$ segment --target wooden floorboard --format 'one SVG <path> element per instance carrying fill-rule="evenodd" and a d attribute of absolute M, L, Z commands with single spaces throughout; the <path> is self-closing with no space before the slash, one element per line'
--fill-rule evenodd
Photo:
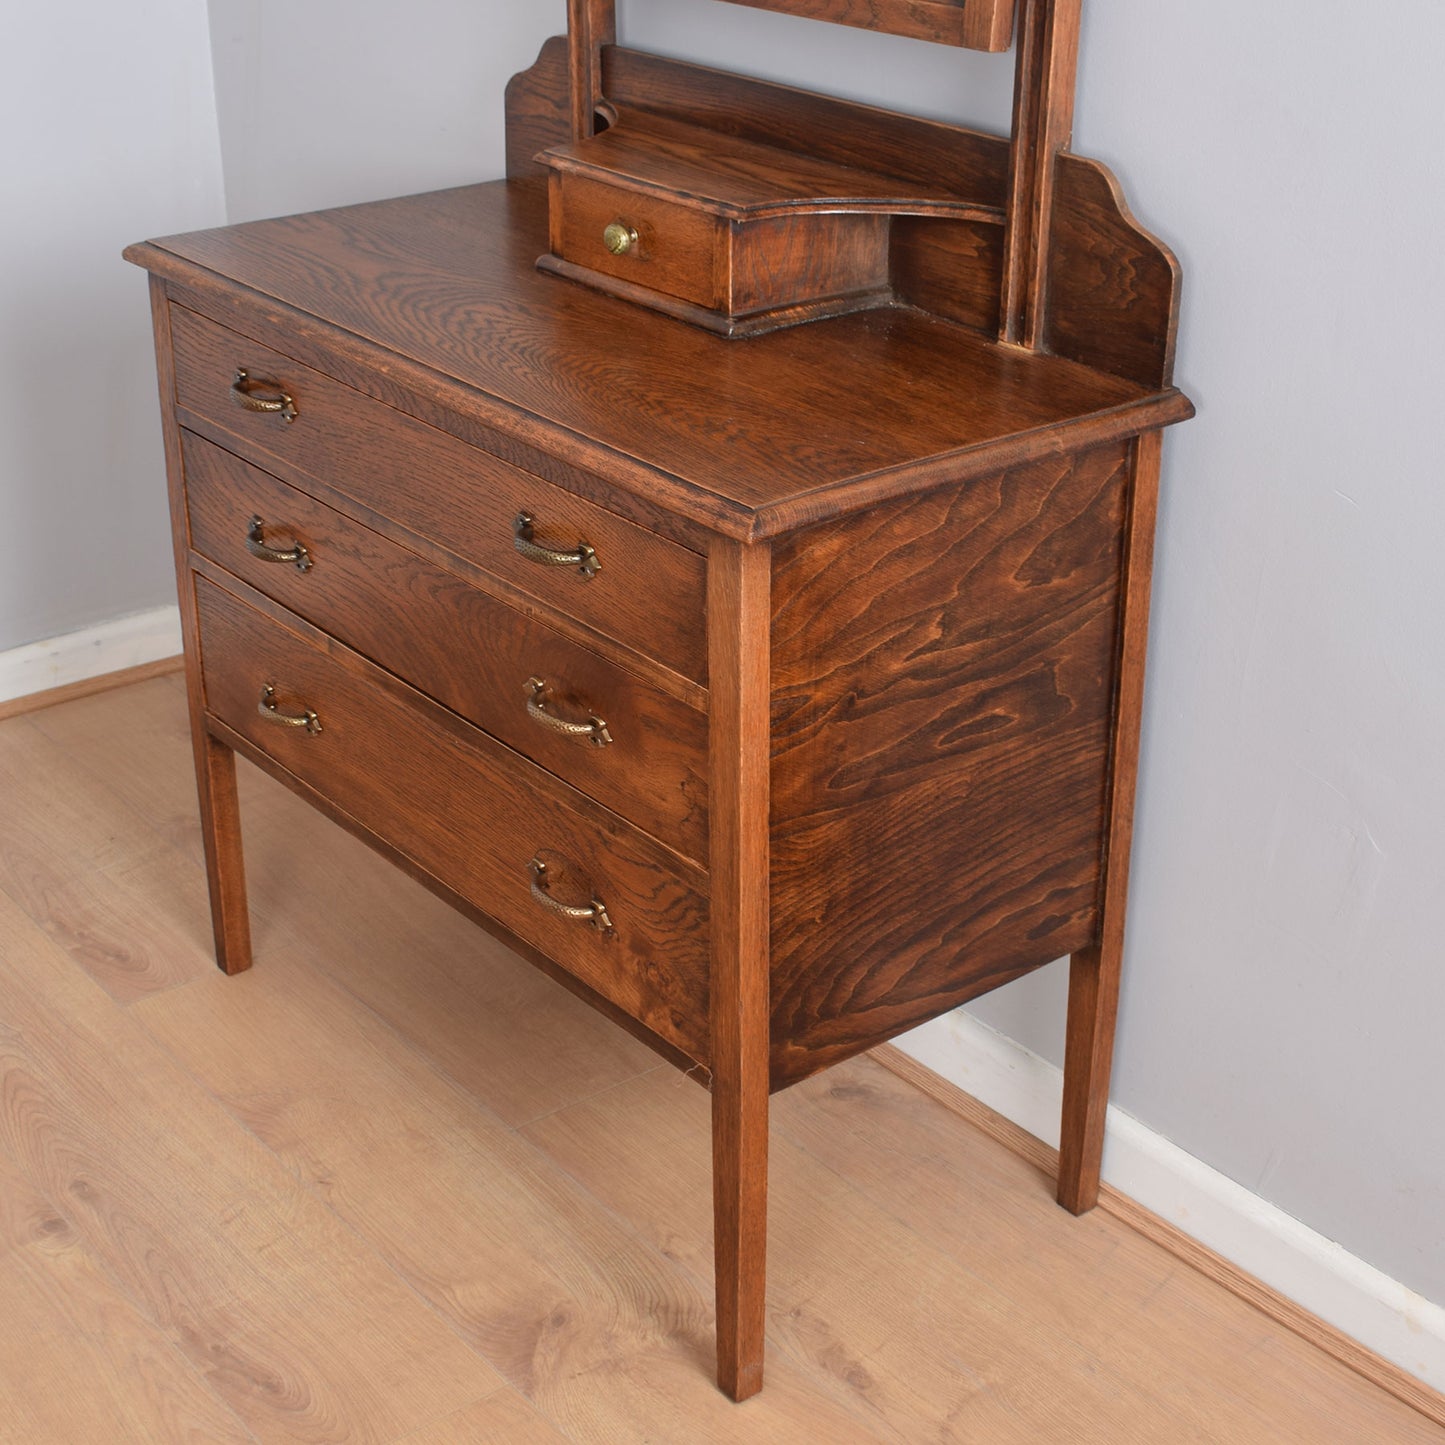
<path fill-rule="evenodd" d="M 1445 1431 L 1108 1212 L 1074 1219 L 1053 1205 L 1047 1172 L 872 1060 L 859 1058 L 774 1099 L 768 1382 L 761 1397 L 733 1407 L 713 1387 L 707 1095 L 268 780 L 241 766 L 258 965 L 228 980 L 212 965 L 182 688 L 171 675 L 0 721 L 0 1442 L 343 1441 L 436 1445 L 470 1442 L 1072 1442 L 1445 1442 Z"/>

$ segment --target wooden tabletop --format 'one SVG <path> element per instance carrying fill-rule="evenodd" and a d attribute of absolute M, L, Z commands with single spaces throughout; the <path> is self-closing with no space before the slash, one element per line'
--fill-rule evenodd
<path fill-rule="evenodd" d="M 619 479 L 634 488 L 643 469 L 654 500 L 734 535 L 767 536 L 895 495 L 1182 420 L 1192 409 L 1175 389 L 1161 392 L 1060 359 L 999 345 L 969 329 L 902 306 L 875 310 L 747 339 L 725 339 L 534 269 L 546 245 L 546 192 L 535 182 L 498 182 L 192 233 L 131 248 L 127 258 L 182 283 L 215 274 L 429 369 L 464 407 L 466 393 L 480 393 L 578 440 L 588 462 L 607 475 L 609 459 L 632 459 Z"/>

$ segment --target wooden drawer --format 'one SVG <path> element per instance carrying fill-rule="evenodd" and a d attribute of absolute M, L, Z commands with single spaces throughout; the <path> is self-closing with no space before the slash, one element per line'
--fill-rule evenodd
<path fill-rule="evenodd" d="M 423 548 L 432 543 L 556 612 L 700 682 L 705 676 L 705 565 L 703 557 L 197 314 L 172 304 L 170 315 L 180 419 L 287 479 L 327 489 L 411 534 Z M 600 569 L 589 578 L 578 565 L 545 566 L 518 551 L 513 523 L 522 513 L 531 517 L 534 542 L 563 553 L 585 543 L 593 549 Z M 233 386 L 240 368 L 257 384 L 271 382 L 294 402 L 296 418 L 244 409 Z"/>
<path fill-rule="evenodd" d="M 687 855 L 706 861 L 706 716 L 609 660 L 194 434 L 181 433 L 191 547 Z M 600 746 L 584 735 L 564 735 L 542 723 L 538 710 L 568 720 L 602 719 L 609 742 Z M 261 539 L 277 551 L 301 543 L 307 567 L 265 560 L 247 548 L 255 518 L 262 521 Z M 534 677 L 547 685 L 538 702 L 528 684 Z"/>
<path fill-rule="evenodd" d="M 575 176 L 554 174 L 551 182 L 550 239 L 553 254 L 577 265 L 711 309 L 727 307 L 727 279 L 723 274 L 725 223 L 707 212 L 620 187 Z M 623 253 L 615 254 L 603 239 L 607 228 L 615 223 L 634 236 Z"/>
<path fill-rule="evenodd" d="M 301 622 L 285 627 L 203 578 L 196 581 L 207 713 L 637 1020 L 700 1062 L 706 1062 L 708 975 L 706 874 L 532 764 Z M 611 929 L 556 915 L 533 898 L 532 859 L 544 860 L 553 897 L 575 907 L 602 900 Z M 268 685 L 280 712 L 299 716 L 312 709 L 320 731 L 282 724 L 258 706 Z"/>

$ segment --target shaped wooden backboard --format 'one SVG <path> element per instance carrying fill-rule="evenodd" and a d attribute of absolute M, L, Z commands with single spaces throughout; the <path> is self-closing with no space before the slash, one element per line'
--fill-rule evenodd
<path fill-rule="evenodd" d="M 1007 51 L 1012 39 L 1014 0 L 730 0 L 738 4 L 984 51 Z"/>

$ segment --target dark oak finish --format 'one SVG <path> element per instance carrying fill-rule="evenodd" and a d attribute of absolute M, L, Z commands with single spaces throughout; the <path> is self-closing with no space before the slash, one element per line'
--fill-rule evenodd
<path fill-rule="evenodd" d="M 1108 822 L 1099 925 L 1094 943 L 1071 957 L 1058 1195 L 1061 1205 L 1079 1215 L 1097 1203 L 1123 950 L 1135 783 L 1138 764 L 1154 539 L 1156 527 L 1161 448 L 1159 432 L 1140 437 L 1133 448 L 1130 508 L 1124 537 L 1126 582 L 1120 610 L 1116 663 L 1115 733 L 1108 784 Z"/>
<path fill-rule="evenodd" d="M 273 470 L 298 484 L 317 479 L 344 499 L 479 566 L 485 573 L 546 607 L 561 624 L 574 617 L 697 680 L 705 677 L 702 557 L 403 414 L 397 414 L 289 358 L 179 308 L 171 321 L 176 361 L 176 400 L 183 420 L 198 419 L 254 454 L 266 456 Z M 514 545 L 513 520 L 523 510 L 534 518 L 537 541 L 568 551 L 581 540 L 595 548 L 602 570 L 586 579 L 576 567 L 542 567 L 520 556 Z M 295 398 L 299 414 L 295 422 L 243 410 L 233 400 L 230 383 L 238 365 L 248 364 L 254 373 L 274 376 Z"/>
<path fill-rule="evenodd" d="M 762 1385 L 769 1094 L 1065 953 L 1072 956 L 1060 1202 L 1078 1212 L 1096 1199 L 1120 970 L 1161 428 L 1193 413 L 1171 381 L 1180 281 L 1172 254 L 1135 224 L 1107 170 L 1068 153 L 1079 0 L 1022 0 L 1011 141 L 617 48 L 608 0 L 571 0 L 571 30 L 507 87 L 509 181 L 173 237 L 126 253 L 151 270 L 189 682 L 219 961 L 232 970 L 249 962 L 232 756 L 239 750 L 711 1088 L 719 1383 L 736 1400 Z M 1012 6 L 1000 0 L 782 0 L 769 8 L 992 49 L 1007 43 Z M 288 397 L 296 418 L 241 410 L 231 387 L 239 366 L 261 397 Z M 576 736 L 525 710 L 532 676 Z"/>
<path fill-rule="evenodd" d="M 714 1229 L 719 1384 L 737 1401 L 761 1389 L 763 1373 L 767 1180 L 769 957 L 768 827 L 769 823 L 770 551 L 766 544 L 745 547 L 720 540 L 709 561 L 710 664 L 715 677 L 712 720 L 712 998 L 729 1002 L 712 1012 Z"/>
<path fill-rule="evenodd" d="M 569 89 L 573 138 L 581 140 L 595 133 L 603 97 L 601 83 L 601 47 L 615 43 L 615 6 L 612 0 L 568 0 Z"/>
<path fill-rule="evenodd" d="M 1053 201 L 1052 234 L 1044 338 L 1047 349 L 1105 371 L 1146 382 L 1156 378 L 1165 385 L 1172 381 L 1179 309 L 1180 269 L 1172 251 L 1150 236 L 1147 246 L 1138 243 L 1144 234 L 1133 219 L 1114 176 L 1101 164 L 1078 156 L 1063 156 L 1059 162 Z"/>
<path fill-rule="evenodd" d="M 1009 195 L 1010 143 L 1005 139 L 610 46 L 602 55 L 605 90 L 620 107 L 650 109 L 736 135 L 924 185 L 945 180 L 950 189 L 1002 214 Z M 1134 221 L 1113 177 L 1099 163 L 1064 152 L 1056 160 L 1049 246 L 1045 349 L 1152 388 L 1170 385 L 1179 296 L 1179 271 L 1171 251 Z M 891 259 L 898 298 L 992 335 L 999 331 L 1004 247 L 1003 226 L 979 222 L 912 221 L 894 220 Z M 509 89 L 508 174 L 519 177 L 539 173 L 535 155 L 568 139 L 565 103 L 565 48 L 559 40 L 545 47 L 534 69 L 515 78 Z"/>
<path fill-rule="evenodd" d="M 435 875 L 691 1057 L 707 1063 L 707 875 L 459 720 L 435 707 L 356 655 L 292 618 L 286 626 L 203 579 L 197 587 L 207 712 Z M 528 864 L 537 855 L 547 861 L 560 900 L 583 906 L 595 895 L 605 903 L 614 926 L 605 932 L 579 921 L 556 918 L 533 900 Z M 322 731 L 278 725 L 261 716 L 257 700 L 266 684 L 273 685 L 283 712 L 315 710 Z"/>
<path fill-rule="evenodd" d="M 899 180 L 644 111 L 628 110 L 602 136 L 546 151 L 541 157 L 551 170 L 549 252 L 538 266 L 612 294 L 639 301 L 730 336 L 749 334 L 890 302 L 890 217 L 921 216 L 999 224 L 1002 214 L 936 183 L 901 185 Z M 618 251 L 608 246 L 609 227 L 620 229 L 631 242 Z"/>
<path fill-rule="evenodd" d="M 789 537 L 775 549 L 772 701 L 773 1087 L 783 1086 L 1089 942 L 1095 930 L 1104 798 L 1100 761 L 1108 752 L 1126 472 L 1124 448 L 1110 447 L 1023 468 Z"/>
<path fill-rule="evenodd" d="M 759 537 L 880 500 L 879 478 L 894 497 L 939 482 L 965 452 L 973 455 L 978 475 L 992 469 L 1000 441 L 1055 454 L 1085 423 L 1094 442 L 1120 438 L 1189 416 L 1191 407 L 1177 392 L 1152 390 L 1054 357 L 1018 351 L 1003 357 L 987 338 L 901 307 L 866 312 L 749 340 L 743 347 L 536 272 L 535 259 L 545 246 L 545 194 L 538 188 L 489 185 L 199 233 L 132 253 L 134 259 L 194 285 L 201 267 L 262 293 L 284 292 L 288 304 L 375 343 L 375 367 L 392 367 L 391 354 L 405 355 L 463 383 L 461 403 L 471 409 L 473 392 L 486 392 L 522 414 L 514 425 L 540 443 L 546 416 L 560 438 L 589 437 L 588 466 L 623 490 L 732 536 Z"/>
<path fill-rule="evenodd" d="M 1041 343 L 1048 282 L 1048 253 L 1059 154 L 1067 149 L 1072 132 L 1081 0 L 1032 0 L 1025 8 L 1018 50 L 1003 279 L 1001 340 L 1037 350 Z"/>
<path fill-rule="evenodd" d="M 208 734 L 204 724 L 204 691 L 193 585 L 188 562 L 188 539 L 180 431 L 172 407 L 175 385 L 174 355 L 170 327 L 170 310 L 163 285 L 154 277 L 150 278 L 150 292 L 179 605 L 186 664 L 187 693 L 217 966 L 230 975 L 251 967 L 252 953 L 234 759 L 231 750 Z"/>
<path fill-rule="evenodd" d="M 707 735 L 705 714 L 410 551 L 191 433 L 182 433 L 191 541 L 194 550 L 423 691 L 589 795 L 630 817 L 686 856 L 707 861 Z M 529 715 L 527 681 L 536 676 L 548 684 L 548 709 L 573 720 L 598 715 L 607 725 L 612 742 L 601 747 L 548 730 Z M 259 514 L 281 542 L 300 541 L 313 564 L 307 571 L 258 559 L 245 549 L 248 521 Z"/>

